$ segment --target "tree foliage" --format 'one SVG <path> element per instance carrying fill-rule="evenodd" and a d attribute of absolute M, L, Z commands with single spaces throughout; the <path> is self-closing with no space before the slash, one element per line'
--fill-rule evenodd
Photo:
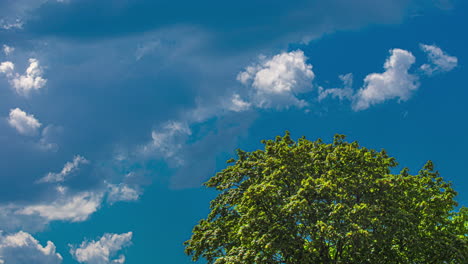
<path fill-rule="evenodd" d="M 397 162 L 384 151 L 378 151 L 362 147 L 357 142 L 347 143 L 343 135 L 336 135 L 332 144 L 327 144 L 319 140 L 312 142 L 302 137 L 295 143 L 287 132 L 285 136 L 262 142 L 266 148 L 250 152 L 237 150 L 237 158 L 227 161 L 230 165 L 210 179 L 205 185 L 221 192 L 211 203 L 211 213 L 194 227 L 191 239 L 185 242 L 187 254 L 192 256 L 194 262 L 203 257 L 210 263 L 412 263 L 468 263 L 468 208 L 462 207 L 457 213 L 454 209 L 457 205 L 454 199 L 456 194 L 451 185 L 443 180 L 430 161 L 415 175 L 411 175 L 406 167 L 399 174 L 393 174 L 391 169 L 397 167 Z"/>

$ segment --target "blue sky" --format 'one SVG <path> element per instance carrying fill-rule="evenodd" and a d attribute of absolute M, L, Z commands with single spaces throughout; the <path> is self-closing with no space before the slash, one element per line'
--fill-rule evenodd
<path fill-rule="evenodd" d="M 7 263 L 190 263 L 181 244 L 190 237 L 192 227 L 208 213 L 209 201 L 217 194 L 200 185 L 224 167 L 236 148 L 251 151 L 262 147 L 260 141 L 291 131 L 293 137 L 321 138 L 329 142 L 335 133 L 341 133 L 367 147 L 386 150 L 415 174 L 429 158 L 445 179 L 453 182 L 460 205 L 468 205 L 468 182 L 465 167 L 468 143 L 466 68 L 468 39 L 465 35 L 467 2 L 453 0 L 391 0 L 269 1 L 240 1 L 225 3 L 221 1 L 79 0 L 8 0 L 0 2 L 0 186 L 0 259 Z"/>

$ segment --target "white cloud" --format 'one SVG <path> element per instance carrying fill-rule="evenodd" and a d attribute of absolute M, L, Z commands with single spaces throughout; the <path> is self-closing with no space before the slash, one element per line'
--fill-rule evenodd
<path fill-rule="evenodd" d="M 52 202 L 26 206 L 15 213 L 17 214 L 35 216 L 39 216 L 48 221 L 58 220 L 76 222 L 84 221 L 88 219 L 91 214 L 97 211 L 101 204 L 103 196 L 103 192 L 82 192 L 69 197 L 68 196 L 64 196 Z"/>
<path fill-rule="evenodd" d="M 109 191 L 108 192 L 107 201 L 112 204 L 112 203 L 120 201 L 135 201 L 139 199 L 140 193 L 135 189 L 127 185 L 127 184 L 122 183 L 117 185 L 115 184 L 108 184 Z"/>
<path fill-rule="evenodd" d="M 251 92 L 251 100 L 254 105 L 261 108 L 282 108 L 294 105 L 300 108 L 308 104 L 304 101 L 297 98 L 298 95 L 309 91 L 313 88 L 312 81 L 315 76 L 312 70 L 312 65 L 306 63 L 307 58 L 301 50 L 296 50 L 298 51 L 286 52 L 276 55 L 269 59 L 262 57 L 260 58 L 261 62 L 255 65 L 249 66 L 244 71 L 239 73 L 237 77 L 238 81 L 247 86 L 254 88 Z"/>
<path fill-rule="evenodd" d="M 237 112 L 241 112 L 247 110 L 251 107 L 251 105 L 250 103 L 245 101 L 242 99 L 241 98 L 239 94 L 234 94 L 228 104 L 227 108 L 232 111 Z"/>
<path fill-rule="evenodd" d="M 330 95 L 334 98 L 338 97 L 341 100 L 346 99 L 351 100 L 353 97 L 354 92 L 352 88 L 353 80 L 353 73 L 349 73 L 345 75 L 340 75 L 339 77 L 342 81 L 345 87 L 341 88 L 337 88 L 325 89 L 323 87 L 319 87 L 319 94 L 318 99 L 319 103 L 321 101 Z"/>
<path fill-rule="evenodd" d="M 13 63 L 9 61 L 5 61 L 0 64 L 0 72 L 5 74 L 8 77 L 12 77 L 13 75 L 14 69 L 15 67 Z"/>
<path fill-rule="evenodd" d="M 26 96 L 33 90 L 38 90 L 45 86 L 47 80 L 42 77 L 42 70 L 37 59 L 32 58 L 28 60 L 30 64 L 26 71 L 23 75 L 16 74 L 15 78 L 12 79 L 11 82 L 17 93 L 21 95 Z"/>
<path fill-rule="evenodd" d="M 0 63 L 0 72 L 6 75 L 11 85 L 19 95 L 24 96 L 28 96 L 30 92 L 34 90 L 38 90 L 44 87 L 47 81 L 47 80 L 42 77 L 43 71 L 40 65 L 38 60 L 30 57 L 29 61 L 29 65 L 24 74 L 19 74 L 14 72 L 14 64 L 8 61 Z"/>
<path fill-rule="evenodd" d="M 3 46 L 3 51 L 7 56 L 11 54 L 15 49 L 14 47 L 11 47 L 5 44 Z"/>
<path fill-rule="evenodd" d="M 51 199 L 33 203 L 20 203 L 0 204 L 0 230 L 5 230 L 11 232 L 22 230 L 30 232 L 35 232 L 43 230 L 51 221 L 59 221 L 80 222 L 88 220 L 90 216 L 100 208 L 107 194 L 107 202 L 112 203 L 120 201 L 130 201 L 137 200 L 140 194 L 137 190 L 123 183 L 121 184 L 107 184 L 105 188 L 93 191 L 87 191 L 76 193 L 72 193 L 68 187 L 60 185 L 53 186 L 52 193 L 55 197 Z"/>
<path fill-rule="evenodd" d="M 73 161 L 69 162 L 66 163 L 61 171 L 57 173 L 54 173 L 50 172 L 45 176 L 38 181 L 42 183 L 47 182 L 52 183 L 57 182 L 61 182 L 65 181 L 65 178 L 72 173 L 77 170 L 80 165 L 89 163 L 90 162 L 83 157 L 79 155 L 76 155 L 73 159 Z"/>
<path fill-rule="evenodd" d="M 128 233 L 118 234 L 111 234 L 107 233 L 102 236 L 98 241 L 83 241 L 79 247 L 72 246 L 70 252 L 78 262 L 82 263 L 93 264 L 101 264 L 120 263 L 124 263 L 125 259 L 124 255 L 120 255 L 116 257 L 117 253 L 124 247 L 130 245 L 133 233 L 129 231 Z"/>
<path fill-rule="evenodd" d="M 57 264 L 62 263 L 62 256 L 56 252 L 56 246 L 50 241 L 48 241 L 46 246 L 44 247 L 33 237 L 28 233 L 21 231 L 15 234 L 7 235 L 0 234 L 0 263 L 11 264 Z"/>
<path fill-rule="evenodd" d="M 15 108 L 10 110 L 8 121 L 9 125 L 16 129 L 20 134 L 30 136 L 35 135 L 42 124 L 32 115 L 30 115 L 18 108 Z"/>
<path fill-rule="evenodd" d="M 400 101 L 407 101 L 411 96 L 413 91 L 417 90 L 419 86 L 418 76 L 408 73 L 408 71 L 415 62 L 415 57 L 408 51 L 400 49 L 390 50 L 390 56 L 386 61 L 384 65 L 385 72 L 381 73 L 373 73 L 366 76 L 364 80 L 364 86 L 354 95 L 353 109 L 357 111 L 366 109 L 372 105 L 384 102 L 386 100 L 397 98 Z"/>
<path fill-rule="evenodd" d="M 40 133 L 40 139 L 35 144 L 40 150 L 49 151 L 55 151 L 58 149 L 58 145 L 54 142 L 56 138 L 62 131 L 62 127 L 58 126 L 50 125 L 47 126 L 40 132 L 42 125 L 32 114 L 29 114 L 19 108 L 15 108 L 10 110 L 9 116 L 7 119 L 9 125 L 17 130 L 21 135 L 30 136 L 35 136 Z M 51 174 L 49 178 L 53 177 L 54 175 L 58 177 L 61 175 L 59 174 Z"/>
<path fill-rule="evenodd" d="M 143 153 L 154 154 L 163 158 L 168 159 L 174 158 L 178 164 L 183 163 L 183 161 L 178 159 L 175 155 L 182 147 L 181 143 L 187 136 L 191 135 L 191 131 L 187 123 L 183 122 L 171 121 L 165 124 L 159 131 L 153 130 L 151 134 L 152 139 L 151 142 L 143 147 Z"/>
<path fill-rule="evenodd" d="M 442 72 L 446 72 L 450 71 L 456 67 L 458 63 L 457 57 L 451 56 L 447 54 L 438 47 L 434 45 L 430 45 L 420 44 L 421 49 L 426 53 L 430 64 L 424 64 L 420 67 L 427 75 L 431 75 L 434 73 Z"/>

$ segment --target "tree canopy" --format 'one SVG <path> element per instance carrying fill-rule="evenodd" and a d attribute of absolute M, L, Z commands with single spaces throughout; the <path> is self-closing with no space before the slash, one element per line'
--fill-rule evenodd
<path fill-rule="evenodd" d="M 209 215 L 194 227 L 191 239 L 185 242 L 187 254 L 192 256 L 194 262 L 203 257 L 209 263 L 408 263 L 468 263 L 468 209 L 463 207 L 456 211 L 457 204 L 454 199 L 457 194 L 449 183 L 443 180 L 430 161 L 415 175 L 411 175 L 406 167 L 399 173 L 391 173 L 397 165 L 396 160 L 385 152 L 362 147 L 356 142 L 346 142 L 344 135 L 336 135 L 332 144 L 327 144 L 320 140 L 310 141 L 301 137 L 296 143 L 287 132 L 285 136 L 263 142 L 264 149 L 251 152 L 237 150 L 237 158 L 227 161 L 230 165 L 210 179 L 205 185 L 218 190 L 219 194 L 211 203 Z"/>

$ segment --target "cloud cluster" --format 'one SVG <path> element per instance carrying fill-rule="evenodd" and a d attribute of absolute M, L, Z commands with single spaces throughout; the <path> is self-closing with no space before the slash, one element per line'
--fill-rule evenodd
<path fill-rule="evenodd" d="M 0 264 L 62 264 L 63 258 L 56 250 L 55 244 L 48 240 L 46 246 L 42 246 L 31 234 L 20 230 L 19 232 L 6 235 L 0 232 Z M 97 241 L 84 241 L 78 246 L 71 246 L 70 254 L 80 263 L 93 264 L 108 264 L 125 263 L 125 255 L 117 253 L 124 248 L 130 245 L 133 233 L 131 232 L 121 234 L 114 234 L 106 233 Z"/>
<path fill-rule="evenodd" d="M 191 156 L 192 147 L 197 146 L 192 142 L 192 128 L 213 117 L 221 118 L 221 116 L 231 113 L 239 114 L 253 108 L 274 108 L 279 110 L 293 106 L 301 108 L 309 104 L 303 96 L 313 89 L 313 83 L 315 76 L 311 64 L 307 63 L 307 58 L 301 50 L 283 52 L 268 58 L 263 56 L 259 58 L 260 62 L 251 65 L 247 67 L 237 75 L 237 80 L 244 85 L 229 96 L 219 98 L 220 102 L 212 102 L 208 104 L 200 104 L 180 119 L 167 122 L 158 130 L 153 130 L 151 134 L 152 141 L 142 147 L 143 153 L 149 154 L 153 157 L 163 158 L 166 162 L 179 168 L 186 167 L 192 169 L 180 169 L 184 174 L 194 170 L 192 164 L 186 162 Z M 372 73 L 365 76 L 363 86 L 357 90 L 353 90 L 353 73 L 338 76 L 343 83 L 343 87 L 330 89 L 318 88 L 318 98 L 319 102 L 330 96 L 342 100 L 349 100 L 354 111 L 364 110 L 374 105 L 393 99 L 400 101 L 407 101 L 418 88 L 420 76 L 410 71 L 416 60 L 411 52 L 401 49 L 392 49 L 383 66 L 384 71 L 380 73 Z M 244 98 L 240 95 L 244 93 Z"/>
<path fill-rule="evenodd" d="M 43 71 L 38 60 L 34 58 L 29 58 L 29 65 L 24 74 L 15 73 L 14 70 L 15 67 L 13 63 L 9 61 L 2 62 L 0 65 L 0 72 L 4 73 L 8 79 L 11 85 L 15 90 L 17 94 L 28 97 L 32 90 L 33 91 L 38 90 L 44 87 L 47 82 L 47 80 L 43 78 Z"/>
<path fill-rule="evenodd" d="M 28 233 L 21 231 L 17 233 L 8 235 L 0 234 L 0 263 L 5 264 L 24 264 L 28 263 L 41 264 L 58 264 L 62 263 L 62 256 L 56 252 L 56 246 L 50 241 L 48 241 L 46 246 L 42 246 L 35 238 Z"/>
<path fill-rule="evenodd" d="M 401 49 L 392 49 L 384 65 L 384 72 L 368 74 L 364 79 L 364 83 L 362 87 L 355 92 L 352 88 L 352 74 L 349 74 L 340 76 L 344 84 L 344 88 L 337 88 L 325 89 L 320 86 L 319 91 L 318 102 L 329 96 L 337 97 L 341 100 L 351 100 L 353 110 L 358 111 L 367 109 L 371 106 L 393 99 L 400 101 L 407 101 L 420 86 L 420 82 L 421 74 L 416 71 L 411 73 L 411 67 L 415 64 L 416 60 L 415 56 L 409 51 Z M 452 70 L 457 66 L 458 58 L 448 55 L 438 47 L 420 44 L 421 48 L 428 54 L 429 64 L 423 64 L 420 68 L 425 75 L 431 75 L 438 72 L 447 72 Z"/>
<path fill-rule="evenodd" d="M 301 50 L 286 52 L 276 55 L 271 58 L 261 57 L 261 62 L 248 67 L 237 75 L 237 80 L 248 87 L 250 87 L 254 90 L 249 91 L 250 96 L 250 100 L 256 107 L 263 108 L 286 108 L 290 106 L 304 107 L 307 103 L 303 100 L 299 99 L 298 95 L 311 91 L 313 87 L 312 82 L 315 76 L 312 70 L 312 65 L 306 63 L 307 58 Z M 234 109 L 242 109 L 248 107 L 247 103 L 242 101 L 236 95 L 233 99 Z"/>
<path fill-rule="evenodd" d="M 137 201 L 140 197 L 140 191 L 137 184 L 131 179 L 125 178 L 127 182 L 114 183 L 103 180 L 101 183 L 86 190 L 80 189 L 77 190 L 66 182 L 70 175 L 78 172 L 82 165 L 91 163 L 87 159 L 79 155 L 75 155 L 72 161 L 66 162 L 61 171 L 48 173 L 37 181 L 35 181 L 37 188 L 43 188 L 48 193 L 42 197 L 28 201 L 24 201 L 16 203 L 8 203 L 0 204 L 0 230 L 4 230 L 8 232 L 16 232 L 20 230 L 31 232 L 35 232 L 43 230 L 50 222 L 55 221 L 80 222 L 88 220 L 91 215 L 101 208 L 104 202 L 111 204 L 122 201 Z"/>
<path fill-rule="evenodd" d="M 123 248 L 130 245 L 133 234 L 131 231 L 127 233 L 119 234 L 111 234 L 107 233 L 102 236 L 98 241 L 83 241 L 79 247 L 72 246 L 70 252 L 78 262 L 82 263 L 93 264 L 100 264 L 123 263 L 125 262 L 125 255 L 120 255 L 116 257 L 117 253 Z"/>

